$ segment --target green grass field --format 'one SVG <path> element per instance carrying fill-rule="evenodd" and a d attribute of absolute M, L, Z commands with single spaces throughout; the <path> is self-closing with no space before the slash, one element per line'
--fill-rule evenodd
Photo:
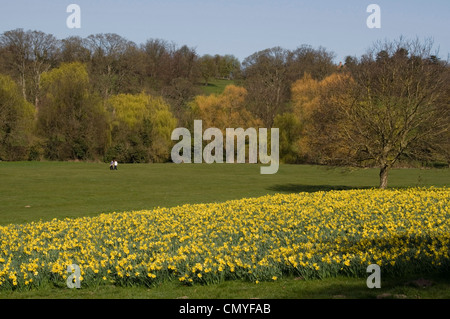
<path fill-rule="evenodd" d="M 208 85 L 201 84 L 200 87 L 204 94 L 208 95 L 211 94 L 221 94 L 227 85 L 235 84 L 236 83 L 232 80 L 220 79 L 213 79 L 209 81 Z"/>
<path fill-rule="evenodd" d="M 380 289 L 371 289 L 367 288 L 365 279 L 345 277 L 329 278 L 318 280 L 303 280 L 297 277 L 280 279 L 276 282 L 262 282 L 258 284 L 238 281 L 227 281 L 219 284 L 203 286 L 183 286 L 176 282 L 163 283 L 152 288 L 138 287 L 118 287 L 111 285 L 105 285 L 90 289 L 83 288 L 79 289 L 57 288 L 49 286 L 37 290 L 5 292 L 0 292 L 0 299 L 27 299 L 31 298 L 46 299 L 95 299 L 99 298 L 118 299 L 260 299 L 450 299 L 450 276 L 442 275 L 431 275 L 425 278 L 416 277 L 382 280 L 382 285 Z"/>
<path fill-rule="evenodd" d="M 335 168 L 301 165 L 281 165 L 277 173 L 272 175 L 260 175 L 259 164 L 150 164 L 120 164 L 118 171 L 110 171 L 108 164 L 97 163 L 49 162 L 0 162 L 0 225 L 20 223 L 57 218 L 92 216 L 102 213 L 150 209 L 156 207 L 171 207 L 188 203 L 222 202 L 227 200 L 261 196 L 267 194 L 308 192 L 337 189 L 367 188 L 378 187 L 378 169 L 357 169 Z M 399 169 L 391 171 L 389 187 L 432 186 L 449 186 L 450 176 L 450 169 Z"/>
<path fill-rule="evenodd" d="M 333 168 L 303 165 L 281 165 L 277 175 L 260 175 L 260 164 L 180 164 L 120 164 L 118 171 L 109 171 L 109 164 L 73 162 L 0 162 L 0 225 L 28 223 L 32 221 L 93 216 L 102 213 L 150 209 L 156 207 L 169 207 L 187 203 L 222 202 L 231 199 L 260 196 L 267 194 L 308 192 L 360 188 L 376 188 L 378 184 L 378 169 Z M 304 280 L 297 278 L 284 278 L 276 282 L 265 282 L 258 284 L 243 282 L 225 282 L 217 285 L 188 287 L 175 283 L 167 283 L 151 288 L 123 288 L 107 285 L 96 288 L 71 290 L 48 286 L 38 290 L 24 291 L 0 292 L 0 298 L 195 298 L 376 298 L 381 296 L 387 298 L 449 298 L 450 278 L 445 274 L 429 274 L 424 281 L 416 282 L 423 277 L 391 278 L 382 282 L 382 289 L 368 289 L 364 278 L 332 278 L 321 280 Z M 390 173 L 389 186 L 397 188 L 423 186 L 449 187 L 450 169 L 395 169 Z"/>

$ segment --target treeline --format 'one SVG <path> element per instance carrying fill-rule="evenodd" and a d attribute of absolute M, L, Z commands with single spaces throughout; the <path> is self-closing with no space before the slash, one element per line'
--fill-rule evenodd
<path fill-rule="evenodd" d="M 192 128 L 193 119 L 202 119 L 208 127 L 280 127 L 281 159 L 290 163 L 378 165 L 388 169 L 398 161 L 411 160 L 432 160 L 449 161 L 449 66 L 432 53 L 432 43 L 402 40 L 376 44 L 360 58 L 349 56 L 339 65 L 334 63 L 335 54 L 321 47 L 316 49 L 304 44 L 293 51 L 277 47 L 256 52 L 241 62 L 232 55 L 198 55 L 194 49 L 154 38 L 138 45 L 116 34 L 95 34 L 86 38 L 72 37 L 61 40 L 42 32 L 17 29 L 2 33 L 0 40 L 0 160 L 108 160 L 114 157 L 123 162 L 159 162 L 169 160 L 172 130 L 178 126 Z M 207 95 L 202 93 L 201 86 L 209 83 L 213 78 L 234 80 L 221 94 Z"/>
<path fill-rule="evenodd" d="M 94 34 L 86 38 L 72 37 L 60 40 L 52 35 L 39 31 L 17 29 L 5 32 L 0 37 L 1 110 L 0 125 L 0 160 L 108 160 L 113 156 L 124 162 L 151 162 L 168 160 L 171 145 L 170 132 L 177 126 L 191 127 L 194 116 L 214 117 L 222 126 L 255 123 L 271 127 L 277 113 L 285 111 L 290 99 L 290 85 L 305 72 L 309 72 L 316 78 L 320 79 L 336 70 L 333 60 L 333 54 L 323 49 L 316 50 L 306 45 L 292 52 L 279 48 L 258 52 L 241 62 L 232 55 L 198 55 L 195 50 L 185 45 L 181 46 L 159 39 L 151 39 L 139 45 L 116 34 Z M 201 87 L 213 79 L 231 79 L 239 86 L 227 88 L 222 97 L 217 97 L 219 105 L 210 105 L 207 110 L 201 103 L 203 97 Z M 228 108 L 237 114 L 229 115 L 240 119 L 238 124 L 214 114 L 218 108 Z M 251 117 L 251 122 L 241 121 Z"/>

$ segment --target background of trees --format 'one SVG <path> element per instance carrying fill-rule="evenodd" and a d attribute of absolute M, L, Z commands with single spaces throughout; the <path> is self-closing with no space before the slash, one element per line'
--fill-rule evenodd
<path fill-rule="evenodd" d="M 321 47 L 316 49 L 304 44 L 293 50 L 276 47 L 256 52 L 240 62 L 234 55 L 198 55 L 194 49 L 185 45 L 179 46 L 161 39 L 150 39 L 142 44 L 136 44 L 116 34 L 94 34 L 86 38 L 74 37 L 58 40 L 52 35 L 37 31 L 17 29 L 0 34 L 0 160 L 85 160 L 108 161 L 114 157 L 122 162 L 161 162 L 170 160 L 170 133 L 177 125 L 192 129 L 193 119 L 203 119 L 205 127 L 278 127 L 280 131 L 280 158 L 287 163 L 306 163 L 335 165 L 380 166 L 380 187 L 386 187 L 388 170 L 395 165 L 446 164 L 450 162 L 449 112 L 450 88 L 449 62 L 437 59 L 430 42 L 401 40 L 374 44 L 366 54 L 360 57 L 347 57 L 343 65 L 334 63 L 335 54 Z M 227 79 L 231 84 L 220 94 L 205 95 L 200 89 L 217 79 Z"/>
<path fill-rule="evenodd" d="M 33 137 L 33 131 L 35 112 L 34 108 L 32 104 L 23 99 L 22 93 L 16 83 L 8 76 L 0 74 L 0 159 L 19 160 L 29 157 L 31 152 L 31 146 L 34 142 Z"/>
<path fill-rule="evenodd" d="M 386 188 L 389 170 L 399 161 L 411 161 L 415 160 L 430 161 L 439 159 L 444 160 L 442 150 L 450 135 L 449 90 L 448 65 L 438 60 L 433 54 L 431 41 L 423 43 L 401 39 L 395 42 L 378 43 L 343 74 L 327 84 L 328 88 L 321 98 L 320 106 L 313 115 L 313 122 L 316 126 L 320 119 L 320 130 L 323 136 L 334 134 L 332 140 L 323 139 L 315 144 L 316 148 L 320 153 L 323 146 L 332 144 L 337 149 L 334 153 L 345 151 L 339 157 L 332 153 L 328 155 L 327 164 L 336 160 L 341 164 L 374 164 L 380 168 L 380 188 Z"/>

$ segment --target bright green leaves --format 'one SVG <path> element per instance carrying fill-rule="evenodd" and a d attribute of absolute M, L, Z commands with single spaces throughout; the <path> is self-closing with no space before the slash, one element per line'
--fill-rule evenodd
<path fill-rule="evenodd" d="M 28 159 L 29 150 L 32 144 L 33 122 L 35 113 L 32 105 L 24 99 L 16 83 L 8 76 L 0 74 L 0 160 L 21 160 Z"/>

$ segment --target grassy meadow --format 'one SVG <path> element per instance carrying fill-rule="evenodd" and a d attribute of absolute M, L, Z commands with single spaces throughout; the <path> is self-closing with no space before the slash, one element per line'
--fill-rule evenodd
<path fill-rule="evenodd" d="M 281 165 L 277 173 L 272 175 L 260 175 L 260 164 L 186 164 L 178 165 L 170 163 L 162 164 L 119 164 L 118 171 L 109 171 L 109 164 L 99 163 L 69 162 L 0 162 L 0 225 L 23 223 L 56 218 L 72 218 L 97 215 L 103 213 L 150 209 L 156 207 L 170 207 L 190 203 L 201 203 L 222 202 L 227 200 L 262 196 L 267 194 L 308 192 L 365 188 L 376 188 L 378 184 L 378 169 L 333 168 L 303 165 Z M 389 186 L 397 188 L 402 187 L 440 187 L 449 185 L 450 177 L 450 169 L 394 169 L 390 174 Z"/>
<path fill-rule="evenodd" d="M 203 94 L 207 95 L 212 94 L 221 94 L 224 90 L 227 85 L 231 85 L 236 83 L 232 80 L 222 79 L 211 79 L 208 83 L 207 85 L 203 84 L 198 85 L 201 90 Z"/>
<path fill-rule="evenodd" d="M 383 191 L 374 189 L 378 183 L 378 170 L 322 167 L 302 165 L 281 165 L 277 175 L 259 175 L 260 165 L 236 164 L 119 164 L 118 171 L 110 171 L 108 164 L 69 162 L 0 162 L 0 285 L 0 298 L 37 298 L 58 297 L 153 298 L 371 298 L 383 295 L 388 298 L 448 298 L 449 280 L 445 272 L 448 268 L 449 217 L 448 213 L 450 169 L 395 169 L 390 174 L 390 189 Z M 84 288 L 74 292 L 65 286 L 66 269 L 68 261 L 83 265 Z M 389 270 L 383 278 L 383 289 L 367 289 L 365 267 L 375 261 Z"/>

